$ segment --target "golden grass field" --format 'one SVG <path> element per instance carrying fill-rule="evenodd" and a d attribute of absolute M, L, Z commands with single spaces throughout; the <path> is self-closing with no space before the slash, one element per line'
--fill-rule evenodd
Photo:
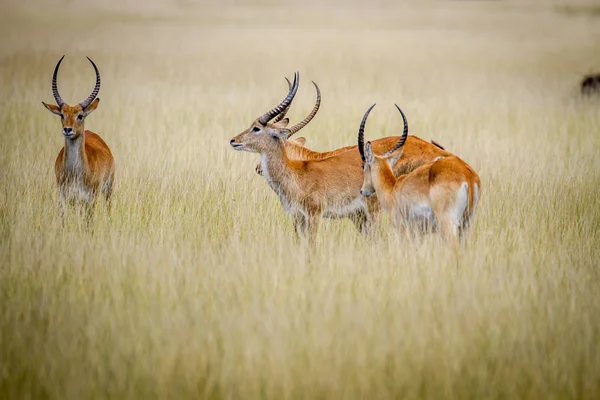
<path fill-rule="evenodd" d="M 600 12 L 592 6 L 573 2 L 465 1 L 346 3 L 196 3 L 187 1 L 31 2 L 6 1 L 0 20 L 0 180 L 0 399 L 172 398 L 403 398 L 600 399 L 600 99 L 581 99 L 577 87 L 584 74 L 600 70 Z M 366 130 L 367 139 L 399 134 L 403 123 L 392 103 L 397 102 L 407 114 L 411 134 L 437 141 L 469 163 L 481 175 L 482 195 L 465 252 L 457 256 L 434 236 L 419 244 L 398 240 L 384 218 L 381 237 L 366 241 L 348 220 L 323 221 L 315 249 L 295 240 L 292 224 L 280 206 L 278 198 L 254 170 L 258 155 L 233 151 L 228 141 L 286 95 L 284 76 L 300 71 L 301 85 L 290 114 L 293 123 L 308 114 L 314 100 L 313 79 L 323 91 L 323 106 L 314 121 L 297 135 L 308 137 L 307 147 L 322 151 L 356 143 L 357 129 L 366 107 L 377 101 Z M 113 209 L 109 217 L 101 203 L 89 232 L 72 212 L 63 231 L 58 214 L 54 161 L 63 143 L 59 118 L 46 111 L 40 101 L 52 102 L 51 71 L 61 55 L 66 54 L 58 79 L 61 96 L 72 105 L 84 99 L 94 86 L 94 73 L 85 56 L 93 58 L 102 73 L 101 103 L 85 127 L 99 133 L 110 146 L 118 164 Z"/>

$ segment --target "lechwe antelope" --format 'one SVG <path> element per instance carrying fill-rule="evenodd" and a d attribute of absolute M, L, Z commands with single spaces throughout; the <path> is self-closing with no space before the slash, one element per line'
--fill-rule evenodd
<path fill-rule="evenodd" d="M 366 111 L 361 123 L 358 134 L 358 146 L 364 163 L 363 167 L 364 179 L 360 193 L 368 198 L 376 193 L 381 206 L 390 214 L 394 226 L 402 231 L 420 233 L 431 229 L 440 231 L 445 238 L 452 241 L 458 248 L 475 210 L 480 194 L 481 183 L 478 174 L 467 164 L 455 155 L 439 157 L 397 178 L 390 167 L 402 158 L 408 131 L 407 119 L 401 109 L 396 105 L 403 119 L 405 131 L 393 149 L 384 155 L 375 155 L 371 142 L 364 143 L 364 128 L 369 114 L 375 104 Z"/>
<path fill-rule="evenodd" d="M 309 235 L 310 241 L 314 242 L 321 216 L 335 217 L 356 216 L 355 221 L 361 230 L 365 229 L 364 224 L 368 217 L 366 201 L 358 192 L 360 185 L 360 159 L 347 152 L 320 160 L 295 160 L 288 157 L 284 143 L 294 128 L 287 129 L 289 121 L 287 117 L 273 123 L 269 123 L 290 105 L 298 89 L 298 74 L 296 72 L 291 90 L 281 103 L 255 120 L 248 129 L 231 139 L 230 144 L 236 150 L 260 153 L 263 174 L 271 188 L 277 193 L 286 212 L 292 216 L 296 232 Z"/>
<path fill-rule="evenodd" d="M 82 102 L 74 106 L 67 105 L 59 94 L 57 86 L 57 74 L 64 55 L 56 65 L 52 80 L 52 91 L 57 105 L 49 104 L 42 102 L 47 109 L 61 118 L 62 128 L 62 134 L 65 140 L 64 147 L 60 150 L 55 163 L 55 170 L 59 193 L 59 207 L 62 220 L 64 225 L 65 211 L 67 203 L 82 203 L 86 208 L 86 221 L 90 223 L 93 212 L 93 207 L 98 196 L 101 192 L 105 197 L 110 210 L 110 200 L 114 183 L 115 162 L 110 149 L 100 136 L 93 132 L 84 129 L 85 118 L 97 108 L 100 99 L 96 97 L 100 89 L 100 75 L 98 69 L 92 60 L 88 58 L 96 73 L 96 82 L 92 93 Z"/>

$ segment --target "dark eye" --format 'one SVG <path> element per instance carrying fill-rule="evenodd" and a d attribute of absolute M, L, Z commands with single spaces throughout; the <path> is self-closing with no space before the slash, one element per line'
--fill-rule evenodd
<path fill-rule="evenodd" d="M 255 125 L 252 129 L 252 133 L 253 132 L 255 133 L 260 131 L 260 128 L 256 126 Z"/>
<path fill-rule="evenodd" d="M 83 114 L 79 114 L 77 117 L 78 120 L 83 120 Z"/>
<path fill-rule="evenodd" d="M 64 117 L 61 113 L 60 116 L 61 120 L 64 120 Z"/>

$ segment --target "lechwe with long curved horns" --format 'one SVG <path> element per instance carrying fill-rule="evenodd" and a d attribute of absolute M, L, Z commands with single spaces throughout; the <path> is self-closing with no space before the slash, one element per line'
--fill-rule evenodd
<path fill-rule="evenodd" d="M 335 217 L 356 216 L 355 221 L 361 230 L 366 229 L 364 224 L 369 214 L 366 201 L 359 192 L 362 179 L 360 158 L 352 152 L 345 152 L 320 160 L 300 160 L 290 159 L 286 152 L 284 142 L 295 129 L 286 127 L 289 122 L 288 117 L 274 123 L 269 122 L 288 107 L 296 94 L 298 87 L 298 74 L 296 72 L 291 90 L 279 105 L 255 120 L 248 129 L 231 139 L 230 144 L 236 150 L 260 153 L 263 174 L 271 188 L 277 193 L 286 212 L 293 217 L 296 232 L 307 235 L 313 243 L 322 216 Z"/>
<path fill-rule="evenodd" d="M 480 195 L 481 183 L 478 174 L 466 163 L 457 156 L 440 157 L 396 178 L 391 168 L 402 155 L 408 132 L 407 120 L 401 109 L 396 105 L 403 119 L 405 131 L 394 147 L 384 154 L 380 155 L 375 154 L 370 142 L 364 143 L 364 128 L 369 114 L 375 105 L 372 105 L 366 112 L 361 122 L 358 134 L 358 145 L 364 164 L 363 168 L 364 180 L 360 193 L 368 197 L 376 194 L 381 205 L 391 216 L 394 226 L 404 232 L 408 230 L 418 233 L 432 229 L 440 231 L 445 238 L 451 241 L 459 249 L 461 240 L 473 216 Z"/>
<path fill-rule="evenodd" d="M 57 74 L 64 55 L 56 65 L 52 80 L 52 91 L 57 105 L 49 104 L 42 102 L 47 109 L 61 118 L 62 132 L 65 142 L 57 157 L 55 164 L 55 170 L 59 193 L 59 203 L 60 213 L 64 224 L 65 211 L 67 203 L 79 202 L 86 206 L 86 219 L 89 224 L 93 211 L 93 207 L 100 192 L 105 196 L 109 209 L 110 207 L 110 200 L 114 183 L 115 163 L 110 149 L 100 136 L 93 132 L 84 129 L 84 123 L 87 116 L 97 108 L 100 99 L 96 97 L 100 89 L 100 75 L 98 69 L 92 60 L 88 58 L 96 73 L 96 84 L 91 94 L 82 102 L 74 106 L 69 105 L 61 98 L 57 86 Z"/>

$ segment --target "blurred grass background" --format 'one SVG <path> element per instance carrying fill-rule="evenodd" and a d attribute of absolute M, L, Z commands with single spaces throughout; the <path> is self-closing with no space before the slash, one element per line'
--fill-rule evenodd
<path fill-rule="evenodd" d="M 0 397 L 5 398 L 561 398 L 594 399 L 600 396 L 599 200 L 600 99 L 581 99 L 577 87 L 584 74 L 600 70 L 600 19 L 594 2 L 507 1 L 339 2 L 45 1 L 10 1 L 0 17 L 0 183 Z M 398 134 L 402 124 L 392 104 L 396 103 L 407 113 L 411 134 L 438 141 L 472 165 L 482 177 L 482 196 L 467 251 L 457 258 L 433 236 L 417 246 L 397 240 L 385 221 L 381 238 L 366 242 L 348 221 L 324 221 L 315 250 L 296 243 L 291 225 L 275 195 L 255 172 L 256 155 L 234 152 L 227 142 L 286 94 L 284 79 L 298 69 L 302 83 L 290 115 L 295 122 L 308 113 L 315 99 L 309 80 L 318 82 L 324 102 L 315 120 L 299 134 L 308 138 L 307 147 L 323 151 L 355 143 L 359 121 L 369 104 L 379 103 L 369 120 L 367 138 Z M 94 86 L 94 73 L 85 56 L 94 59 L 102 74 L 101 103 L 85 124 L 108 142 L 118 162 L 113 214 L 98 206 L 94 231 L 87 232 L 74 216 L 60 229 L 53 164 L 63 143 L 59 121 L 39 103 L 52 101 L 50 85 L 53 68 L 62 54 L 67 54 L 59 75 L 60 94 L 71 105 L 84 99 Z"/>

